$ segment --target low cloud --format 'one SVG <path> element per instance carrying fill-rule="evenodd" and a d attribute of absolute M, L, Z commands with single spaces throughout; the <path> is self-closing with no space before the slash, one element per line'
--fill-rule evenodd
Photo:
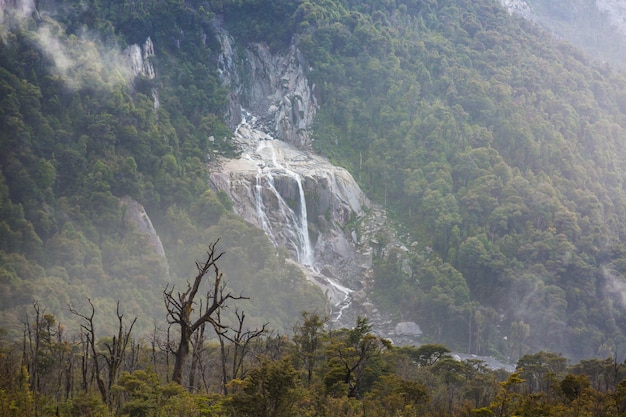
<path fill-rule="evenodd" d="M 602 270 L 605 281 L 605 291 L 614 296 L 612 297 L 621 303 L 622 308 L 626 308 L 626 282 L 623 277 L 619 276 L 615 271 L 613 271 L 607 267 L 603 267 Z"/>
<path fill-rule="evenodd" d="M 127 84 L 132 78 L 134 74 L 131 69 L 128 57 L 121 50 L 106 47 L 99 39 L 86 31 L 78 36 L 65 36 L 55 21 L 47 21 L 37 30 L 36 39 L 39 48 L 50 60 L 54 64 L 53 72 L 63 80 L 67 86 L 73 89 L 78 89 L 88 87 L 111 87 L 122 84 Z"/>
<path fill-rule="evenodd" d="M 8 31 L 12 30 L 21 25 L 28 19 L 30 18 L 35 10 L 35 5 L 34 0 L 0 0 L 0 41 L 5 42 Z"/>
<path fill-rule="evenodd" d="M 0 0 L 0 37 L 3 42 L 7 41 L 7 32 L 18 29 L 28 30 L 33 43 L 49 60 L 53 64 L 52 72 L 63 80 L 68 87 L 74 90 L 84 88 L 108 88 L 129 83 L 134 76 L 129 59 L 125 53 L 118 48 L 108 47 L 94 34 L 85 29 L 78 35 L 66 35 L 64 27 L 44 13 L 40 16 L 32 0 L 20 0 L 12 4 L 12 0 Z"/>

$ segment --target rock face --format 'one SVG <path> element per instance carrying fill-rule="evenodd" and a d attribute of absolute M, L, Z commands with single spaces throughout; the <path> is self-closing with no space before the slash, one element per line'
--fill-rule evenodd
<path fill-rule="evenodd" d="M 294 43 L 285 54 L 272 54 L 266 44 L 253 43 L 243 50 L 235 48 L 233 40 L 216 20 L 214 30 L 223 50 L 218 59 L 222 81 L 231 89 L 229 117 L 243 155 L 235 160 L 222 161 L 220 169 L 212 173 L 211 179 L 215 188 L 227 192 L 233 201 L 236 211 L 248 221 L 262 228 L 275 245 L 287 248 L 295 261 L 311 267 L 337 263 L 337 259 L 353 259 L 355 255 L 355 241 L 347 225 L 362 217 L 369 203 L 356 182 L 345 169 L 334 166 L 327 160 L 310 152 L 311 139 L 308 130 L 317 111 L 313 90 L 305 75 L 306 63 Z"/>
<path fill-rule="evenodd" d="M 352 176 L 344 169 L 333 165 L 324 158 L 285 142 L 275 139 L 258 119 L 243 110 L 243 121 L 234 133 L 242 152 L 240 158 L 220 160 L 219 167 L 211 172 L 211 182 L 214 189 L 226 192 L 233 202 L 234 210 L 249 222 L 263 229 L 275 246 L 286 248 L 309 280 L 325 292 L 331 305 L 328 315 L 338 325 L 348 327 L 354 325 L 357 316 L 367 316 L 374 324 L 384 322 L 383 316 L 367 296 L 371 287 L 372 263 L 371 237 L 382 225 L 380 211 L 369 202 Z"/>
<path fill-rule="evenodd" d="M 120 199 L 120 204 L 125 211 L 124 218 L 128 225 L 136 229 L 138 233 L 147 237 L 148 245 L 153 249 L 156 254 L 165 259 L 166 259 L 165 251 L 161 241 L 154 227 L 143 206 L 129 196 L 125 196 Z"/>
<path fill-rule="evenodd" d="M 142 47 L 136 44 L 130 46 L 125 50 L 131 70 L 135 76 L 141 75 L 149 79 L 155 79 L 155 72 L 151 60 L 151 58 L 155 55 L 153 42 L 149 36 Z"/>
<path fill-rule="evenodd" d="M 531 8 L 527 2 L 523 0 L 499 0 L 500 4 L 510 13 L 519 15 L 529 20 L 533 20 L 533 12 Z"/>
<path fill-rule="evenodd" d="M 148 37 L 142 46 L 135 44 L 129 46 L 124 52 L 126 56 L 128 64 L 134 76 L 142 76 L 149 79 L 154 79 L 156 75 L 152 61 L 152 59 L 155 55 L 154 45 L 150 37 Z M 158 89 L 154 88 L 152 92 L 154 110 L 156 111 L 160 106 Z"/>
<path fill-rule="evenodd" d="M 222 161 L 220 169 L 211 174 L 212 183 L 215 188 L 226 192 L 231 197 L 236 211 L 248 221 L 263 229 L 276 246 L 287 248 L 295 260 L 304 265 L 317 266 L 336 263 L 338 259 L 352 259 L 355 255 L 355 245 L 352 239 L 352 230 L 347 225 L 363 217 L 369 202 L 354 179 L 345 169 L 334 166 L 326 159 L 307 151 L 303 151 L 288 143 L 277 140 L 263 131 L 257 119 L 244 112 L 245 118 L 236 131 L 236 137 L 243 151 L 241 158 Z"/>
<path fill-rule="evenodd" d="M 302 148 L 310 147 L 311 139 L 308 129 L 312 122 L 317 110 L 317 102 L 314 95 L 314 85 L 310 85 L 305 75 L 306 63 L 300 52 L 293 43 L 286 54 L 272 54 L 266 44 L 252 43 L 240 54 L 233 46 L 233 40 L 216 22 L 214 26 L 215 33 L 222 46 L 222 53 L 219 58 L 219 68 L 223 81 L 230 89 L 229 121 L 233 130 L 242 120 L 240 108 L 245 108 L 254 114 L 270 128 L 274 137 Z"/>
<path fill-rule="evenodd" d="M 123 211 L 123 217 L 125 224 L 129 229 L 138 233 L 144 238 L 139 241 L 148 249 L 145 253 L 151 252 L 159 258 L 158 263 L 161 268 L 158 275 L 151 278 L 163 283 L 168 282 L 170 274 L 169 265 L 163 245 L 157 232 L 154 227 L 152 222 L 143 206 L 138 202 L 129 196 L 125 196 L 120 199 L 120 205 Z"/>
<path fill-rule="evenodd" d="M 264 44 L 250 44 L 244 49 L 234 47 L 233 39 L 215 21 L 214 30 L 222 46 L 222 52 L 219 58 L 219 69 L 223 82 L 230 89 L 230 105 L 228 116 L 242 154 L 238 159 L 221 160 L 211 174 L 212 187 L 227 193 L 233 202 L 235 211 L 248 221 L 262 228 L 276 246 L 286 248 L 308 278 L 326 293 L 334 310 L 328 314 L 343 325 L 352 326 L 357 314 L 363 314 L 362 308 L 354 308 L 368 302 L 366 295 L 355 304 L 352 300 L 353 289 L 366 287 L 366 280 L 371 274 L 372 259 L 368 241 L 360 241 L 359 225 L 365 221 L 370 204 L 353 177 L 344 169 L 333 165 L 326 159 L 310 152 L 311 138 L 308 130 L 318 109 L 313 87 L 305 77 L 306 63 L 294 43 L 285 54 L 272 54 Z"/>
<path fill-rule="evenodd" d="M 309 129 L 317 110 L 313 87 L 305 77 L 306 63 L 294 44 L 284 55 L 271 54 L 266 45 L 252 44 L 245 48 L 234 48 L 233 39 L 215 22 L 214 30 L 222 45 L 219 67 L 223 83 L 230 89 L 230 106 L 228 114 L 242 156 L 235 159 L 223 159 L 214 163 L 210 177 L 213 188 L 227 193 L 233 202 L 235 211 L 249 222 L 263 229 L 275 246 L 286 248 L 309 280 L 322 289 L 328 298 L 330 306 L 328 313 L 334 326 L 353 327 L 357 316 L 367 316 L 375 332 L 384 337 L 394 335 L 395 324 L 379 310 L 369 295 L 373 282 L 372 264 L 375 236 L 387 226 L 385 212 L 370 202 L 347 170 L 332 165 L 327 159 L 311 152 Z M 376 252 L 385 252 L 387 248 L 376 244 Z M 402 335 L 414 343 L 416 335 Z M 386 239 L 394 245 L 396 240 Z"/>

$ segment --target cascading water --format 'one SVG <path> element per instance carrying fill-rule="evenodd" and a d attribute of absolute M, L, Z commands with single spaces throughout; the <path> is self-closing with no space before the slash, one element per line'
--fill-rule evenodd
<path fill-rule="evenodd" d="M 293 238 L 293 242 L 296 249 L 298 262 L 303 265 L 312 267 L 314 264 L 314 253 L 311 243 L 309 233 L 306 200 L 302 183 L 302 176 L 296 172 L 281 164 L 279 161 L 272 141 L 260 141 L 257 148 L 257 154 L 262 155 L 269 151 L 272 162 L 270 166 L 259 166 L 259 174 L 265 177 L 269 189 L 279 201 L 279 206 L 283 212 L 286 218 L 290 220 L 287 230 Z M 284 174 L 296 182 L 298 189 L 298 214 L 291 208 L 275 187 L 274 176 L 279 174 Z M 263 205 L 262 198 L 262 192 L 259 196 L 261 200 L 257 202 L 257 205 Z"/>
<path fill-rule="evenodd" d="M 255 205 L 257 216 L 262 228 L 266 234 L 270 239 L 275 246 L 279 246 L 273 234 L 265 209 L 263 202 L 262 195 L 262 191 L 263 187 L 262 183 L 263 177 L 259 172 L 256 176 L 255 195 Z"/>
<path fill-rule="evenodd" d="M 236 132 L 239 137 L 247 141 L 249 148 L 253 153 L 246 153 L 244 157 L 257 163 L 258 171 L 256 176 L 255 197 L 255 205 L 259 224 L 274 244 L 278 245 L 277 233 L 283 233 L 294 250 L 299 264 L 314 267 L 315 258 L 309 235 L 306 199 L 302 182 L 302 176 L 280 161 L 276 149 L 273 145 L 274 138 L 255 128 L 256 118 L 242 110 L 243 118 Z M 298 192 L 297 213 L 288 203 L 286 199 L 276 188 L 275 179 L 280 176 L 289 178 L 296 183 Z M 269 218 L 264 200 L 264 191 L 269 192 L 271 196 L 277 200 L 275 206 L 279 211 L 279 218 L 284 219 L 284 224 L 278 225 L 273 225 Z M 281 228 L 280 232 L 274 228 Z"/>
<path fill-rule="evenodd" d="M 307 205 L 303 182 L 303 176 L 299 171 L 298 161 L 308 158 L 303 153 L 294 159 L 293 154 L 285 155 L 293 151 L 288 144 L 275 139 L 267 133 L 256 117 L 242 109 L 242 120 L 235 131 L 236 137 L 240 142 L 243 151 L 241 159 L 251 162 L 256 170 L 253 196 L 256 221 L 275 246 L 284 246 L 292 252 L 296 261 L 310 271 L 317 285 L 321 286 L 336 308 L 336 315 L 333 321 L 338 322 L 342 317 L 345 310 L 350 307 L 353 291 L 326 276 L 322 276 L 317 269 L 315 253 L 309 234 Z M 336 178 L 333 174 L 329 178 Z"/>

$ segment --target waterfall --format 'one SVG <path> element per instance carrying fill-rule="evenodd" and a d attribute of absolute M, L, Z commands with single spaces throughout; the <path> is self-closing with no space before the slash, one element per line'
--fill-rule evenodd
<path fill-rule="evenodd" d="M 314 262 L 314 256 L 312 247 L 309 236 L 306 200 L 302 183 L 302 176 L 296 172 L 281 164 L 277 155 L 276 150 L 271 140 L 259 141 L 257 149 L 257 154 L 262 154 L 267 148 L 270 152 L 272 163 L 269 167 L 259 167 L 260 171 L 266 175 L 269 187 L 279 201 L 279 205 L 286 216 L 291 220 L 287 226 L 291 234 L 295 235 L 296 249 L 298 256 L 298 262 L 303 265 L 312 266 Z M 296 182 L 298 187 L 299 201 L 298 214 L 295 213 L 276 189 L 274 185 L 274 174 L 285 174 Z"/>
<path fill-rule="evenodd" d="M 335 322 L 339 322 L 342 316 L 345 309 L 351 306 L 353 290 L 343 286 L 339 284 L 335 281 L 329 278 L 327 280 L 330 285 L 341 294 L 343 294 L 343 299 L 336 305 L 339 307 L 339 311 L 336 317 L 332 320 Z"/>
<path fill-rule="evenodd" d="M 354 290 L 340 284 L 340 276 L 319 272 L 317 263 L 328 268 L 328 257 L 317 256 L 309 234 L 307 201 L 305 191 L 306 181 L 315 181 L 319 193 L 320 179 L 332 195 L 324 197 L 322 204 L 323 210 L 329 210 L 333 223 L 342 224 L 341 213 L 350 212 L 357 213 L 361 210 L 360 191 L 355 187 L 356 192 L 350 188 L 351 177 L 321 158 L 298 149 L 274 137 L 273 130 L 264 125 L 263 120 L 240 108 L 242 118 L 235 131 L 235 138 L 242 150 L 240 158 L 229 161 L 227 170 L 228 175 L 215 175 L 216 184 L 229 184 L 227 189 L 237 194 L 235 200 L 248 220 L 257 224 L 275 246 L 286 248 L 294 260 L 304 267 L 303 271 L 309 280 L 324 291 L 334 307 L 333 322 L 351 326 L 353 318 L 351 310 Z M 320 254 L 324 255 L 321 251 L 329 250 L 340 255 L 346 247 L 340 234 L 330 233 L 318 239 Z M 337 210 L 334 204 L 343 204 L 344 210 Z M 327 244 L 333 239 L 337 239 L 332 246 Z M 309 201 L 309 208 L 318 206 Z"/>
<path fill-rule="evenodd" d="M 257 173 L 256 177 L 255 194 L 255 205 L 257 216 L 262 228 L 266 234 L 270 239 L 274 246 L 278 246 L 276 239 L 273 234 L 266 212 L 262 197 L 262 191 L 263 187 L 262 182 L 262 177 L 261 173 Z"/>
<path fill-rule="evenodd" d="M 256 172 L 253 196 L 257 223 L 275 246 L 283 245 L 294 250 L 297 262 L 311 270 L 314 274 L 319 275 L 315 267 L 315 256 L 309 235 L 307 206 L 303 183 L 303 176 L 297 171 L 297 167 L 292 167 L 275 143 L 280 143 L 270 135 L 264 132 L 257 119 L 242 109 L 242 120 L 236 130 L 236 135 L 244 148 L 242 158 L 252 162 L 256 165 Z M 345 310 L 351 307 L 353 290 L 343 286 L 329 277 L 323 277 L 326 284 L 327 293 L 331 298 L 338 309 L 334 322 L 339 322 Z M 298 198 L 295 209 L 290 206 L 285 197 L 277 190 L 276 182 L 278 178 L 283 180 L 288 179 L 297 185 Z"/>
<path fill-rule="evenodd" d="M 296 171 L 290 168 L 287 163 L 283 161 L 273 145 L 274 138 L 256 127 L 257 119 L 242 110 L 242 120 L 236 131 L 238 138 L 243 140 L 247 143 L 249 152 L 253 149 L 252 154 L 246 153 L 245 158 L 256 162 L 258 167 L 254 194 L 257 220 L 274 245 L 278 246 L 279 240 L 278 235 L 282 233 L 290 246 L 294 249 L 298 263 L 307 266 L 314 266 L 315 257 L 309 235 L 306 199 L 303 186 L 302 176 Z M 285 198 L 276 187 L 275 180 L 280 177 L 290 179 L 297 185 L 298 195 L 298 203 L 296 211 L 290 206 Z M 265 202 L 266 196 L 275 198 L 276 202 L 273 206 Z M 270 217 L 279 219 L 279 224 L 270 221 Z M 269 213 L 270 209 L 277 212 Z"/>
<path fill-rule="evenodd" d="M 301 247 L 302 255 L 300 260 L 303 265 L 313 265 L 314 261 L 314 256 L 310 240 L 308 228 L 308 223 L 306 202 L 302 183 L 302 179 L 300 175 L 294 173 L 296 181 L 298 185 L 300 201 L 300 226 L 299 231 L 300 239 L 302 243 Z"/>

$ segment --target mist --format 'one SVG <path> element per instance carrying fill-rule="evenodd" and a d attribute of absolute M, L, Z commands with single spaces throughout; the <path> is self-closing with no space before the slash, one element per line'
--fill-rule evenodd
<path fill-rule="evenodd" d="M 622 308 L 626 308 L 626 283 L 623 278 L 617 275 L 616 271 L 612 270 L 607 267 L 602 268 L 603 277 L 605 281 L 605 291 L 609 294 L 613 295 L 614 299 L 618 300 Z"/>
<path fill-rule="evenodd" d="M 91 31 L 84 28 L 77 34 L 66 34 L 65 28 L 51 17 L 62 11 L 37 11 L 33 0 L 20 0 L 13 5 L 7 4 L 7 0 L 0 0 L 0 7 L 2 11 L 0 15 L 0 38 L 4 42 L 9 42 L 8 32 L 12 30 L 21 30 L 29 33 L 29 38 L 36 47 L 49 61 L 52 65 L 51 72 L 63 81 L 67 87 L 73 90 L 79 90 L 83 88 L 110 88 L 120 85 L 127 85 L 134 76 L 127 54 L 121 48 L 105 45 L 101 38 Z"/>

